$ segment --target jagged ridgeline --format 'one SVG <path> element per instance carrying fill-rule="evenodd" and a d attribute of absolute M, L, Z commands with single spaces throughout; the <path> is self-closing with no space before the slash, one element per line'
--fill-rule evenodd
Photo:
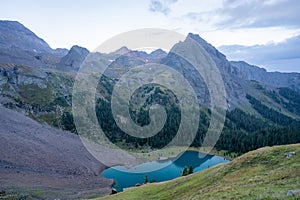
<path fill-rule="evenodd" d="M 197 146 L 201 145 L 210 122 L 209 93 L 205 85 L 190 65 L 184 60 L 171 52 L 167 53 L 161 50 L 157 50 L 149 54 L 141 51 L 131 50 L 125 47 L 109 54 L 91 53 L 85 48 L 75 46 L 70 49 L 51 49 L 47 43 L 18 22 L 1 21 L 0 33 L 8 37 L 0 37 L 0 103 L 4 106 L 22 113 L 40 122 L 76 133 L 72 111 L 72 90 L 77 71 L 87 54 L 92 55 L 94 64 L 103 63 L 110 66 L 99 82 L 96 104 L 97 115 L 100 124 L 109 139 L 116 144 L 125 147 L 145 147 L 160 148 L 169 143 L 177 132 L 180 122 L 182 109 L 178 104 L 179 99 L 172 91 L 165 87 L 155 84 L 145 85 L 137 89 L 131 97 L 129 104 L 131 118 L 138 126 L 147 126 L 150 122 L 149 111 L 150 105 L 157 104 L 163 106 L 167 114 L 166 122 L 158 134 L 147 139 L 137 138 L 123 132 L 116 124 L 111 112 L 111 95 L 114 85 L 121 76 L 136 66 L 150 62 L 169 66 L 183 75 L 193 88 L 198 98 L 200 107 L 198 131 L 192 146 Z M 263 146 L 270 145 L 296 143 L 300 143 L 300 73 L 290 73 L 268 72 L 264 69 L 241 62 L 229 62 L 225 56 L 214 47 L 195 34 L 187 35 L 204 48 L 215 63 L 222 77 L 226 91 L 227 109 L 225 125 L 215 148 L 232 152 L 243 153 Z M 191 53 L 185 40 L 174 45 L 177 49 Z M 188 130 L 185 137 L 189 137 Z"/>

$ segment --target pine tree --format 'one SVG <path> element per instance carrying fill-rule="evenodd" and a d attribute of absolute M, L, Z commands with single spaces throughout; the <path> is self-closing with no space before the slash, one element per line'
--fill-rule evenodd
<path fill-rule="evenodd" d="M 148 176 L 146 174 L 144 182 L 146 185 L 148 182 Z"/>
<path fill-rule="evenodd" d="M 190 166 L 189 169 L 188 174 L 192 174 L 193 172 L 193 166 Z"/>
<path fill-rule="evenodd" d="M 188 170 L 186 166 L 185 166 L 182 173 L 182 176 L 184 176 L 188 175 Z"/>

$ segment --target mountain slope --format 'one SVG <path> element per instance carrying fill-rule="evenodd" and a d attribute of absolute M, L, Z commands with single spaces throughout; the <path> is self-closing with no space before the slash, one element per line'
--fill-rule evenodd
<path fill-rule="evenodd" d="M 54 50 L 42 39 L 37 36 L 37 35 L 20 23 L 16 21 L 6 21 L 0 20 L 0 62 L 9 64 L 24 65 L 38 67 L 52 67 L 56 65 L 63 56 L 67 53 L 65 49 L 58 49 Z"/>
<path fill-rule="evenodd" d="M 189 54 L 190 55 L 195 55 L 195 52 L 199 51 L 200 47 L 196 47 L 195 49 L 189 48 L 195 43 L 199 44 L 206 52 L 215 63 L 223 80 L 224 85 L 226 92 L 226 99 L 228 103 L 228 108 L 231 109 L 238 107 L 243 109 L 247 103 L 246 97 L 246 89 L 248 86 L 248 82 L 244 80 L 240 77 L 236 68 L 232 66 L 226 58 L 226 56 L 221 53 L 214 47 L 201 38 L 198 34 L 189 33 L 185 40 L 174 45 L 167 56 L 162 59 L 161 63 L 169 66 L 180 72 L 189 82 L 194 89 L 200 103 L 206 105 L 206 106 L 210 105 L 210 95 L 206 84 L 203 78 L 189 62 L 179 56 L 176 52 L 182 52 L 187 58 Z M 205 68 L 210 66 L 201 66 Z"/>
<path fill-rule="evenodd" d="M 74 134 L 49 127 L 49 126 L 42 125 L 23 115 L 0 106 L 0 191 L 4 190 L 8 193 L 17 192 L 27 194 L 33 198 L 43 199 L 48 198 L 52 199 L 59 198 L 68 199 L 81 198 L 96 194 L 103 195 L 110 193 L 110 187 L 114 182 L 99 175 L 106 167 L 92 156 L 86 149 L 79 137 Z M 128 160 L 132 159 L 123 155 L 118 157 L 118 151 L 97 145 L 92 145 L 96 150 L 102 152 L 106 152 L 107 158 L 103 157 L 106 163 L 117 164 L 121 159 Z M 38 194 L 34 191 L 40 191 Z"/>
<path fill-rule="evenodd" d="M 53 51 L 47 43 L 42 39 L 37 36 L 23 25 L 21 23 L 14 21 L 1 21 L 0 19 L 0 48 L 3 49 L 15 48 L 24 50 L 31 51 L 38 53 L 50 53 Z"/>
<path fill-rule="evenodd" d="M 103 198 L 104 199 L 121 199 L 125 200 L 150 199 L 203 199 L 284 199 L 288 197 L 291 199 L 296 199 L 300 197 L 300 144 L 292 145 L 267 147 L 250 152 L 235 159 L 230 163 L 219 165 L 192 175 L 161 183 L 155 183 L 135 188 L 128 189 L 121 193 Z M 287 159 L 285 155 L 293 151 L 296 154 Z M 288 193 L 295 196 L 287 196 Z"/>
<path fill-rule="evenodd" d="M 110 180 L 105 180 L 98 175 L 105 167 L 88 153 L 81 143 L 80 139 L 75 135 L 58 130 L 43 126 L 32 120 L 20 114 L 1 107 L 0 108 L 0 178 L 0 189 L 8 191 L 15 190 L 24 192 L 31 195 L 31 191 L 42 190 L 45 196 L 39 196 L 39 198 L 60 197 L 72 195 L 75 197 L 88 192 L 90 189 L 93 193 L 106 194 L 110 191 L 109 188 L 112 183 Z M 58 188 L 64 188 L 63 190 Z"/>
<path fill-rule="evenodd" d="M 84 48 L 77 46 L 73 46 L 70 50 L 66 56 L 62 57 L 59 64 L 60 67 L 65 69 L 67 68 L 72 69 L 77 71 L 84 60 L 89 53 L 89 51 L 85 48 Z"/>
<path fill-rule="evenodd" d="M 224 82 L 227 95 L 228 110 L 224 128 L 216 148 L 227 152 L 244 153 L 268 145 L 290 144 L 300 142 L 300 130 L 299 73 L 268 73 L 264 70 L 244 63 L 229 62 L 223 54 L 196 34 L 189 34 L 186 40 L 191 38 L 204 48 L 216 64 L 220 72 Z M 29 117 L 40 122 L 76 133 L 72 112 L 72 92 L 76 71 L 88 53 L 86 49 L 76 46 L 69 51 L 64 49 L 52 50 L 48 44 L 18 22 L 1 21 L 0 32 L 0 104 L 10 109 L 23 113 Z M 63 188 L 71 194 L 79 193 L 77 184 L 82 183 L 87 187 L 100 186 L 99 193 L 104 193 L 108 191 L 108 183 L 97 175 L 97 169 L 102 169 L 102 165 L 97 163 L 87 152 L 83 152 L 77 137 L 37 123 L 15 112 L 0 108 L 0 143 L 2 148 L 0 156 L 1 186 L 14 187 L 29 186 L 35 188 L 50 186 L 49 193 L 57 183 L 59 188 Z M 99 121 L 104 123 L 103 128 L 109 137 L 115 138 L 114 142 L 126 148 L 134 146 L 143 147 L 151 150 L 157 148 L 157 144 L 165 145 L 176 133 L 177 129 L 175 124 L 180 124 L 180 118 L 174 95 L 169 91 L 159 86 L 151 87 L 146 86 L 139 89 L 133 96 L 133 108 L 138 107 L 140 97 L 145 96 L 144 100 L 150 104 L 132 111 L 134 120 L 140 125 L 146 125 L 149 121 L 148 109 L 151 103 L 164 103 L 170 115 L 169 122 L 156 140 L 147 139 L 139 141 L 135 138 L 130 138 L 117 129 L 115 122 L 111 114 L 110 97 L 114 85 L 120 76 L 136 66 L 151 62 L 168 65 L 184 75 L 194 88 L 201 104 L 201 119 L 194 146 L 200 145 L 209 125 L 210 111 L 208 107 L 210 99 L 206 85 L 187 62 L 171 52 L 167 53 L 158 50 L 150 54 L 144 52 L 131 50 L 124 47 L 110 54 L 93 53 L 89 54 L 94 68 L 109 66 L 98 86 L 97 101 L 104 108 L 96 107 Z M 190 55 L 194 53 L 184 40 L 173 47 Z M 108 154 L 108 158 L 126 159 Z M 99 116 L 105 117 L 102 121 Z"/>
<path fill-rule="evenodd" d="M 254 80 L 271 86 L 278 87 L 288 87 L 298 92 L 300 92 L 300 74 L 298 73 L 289 73 L 271 72 L 267 72 L 265 69 L 254 66 L 242 61 L 230 61 L 231 65 L 237 68 L 244 79 L 249 80 Z"/>
<path fill-rule="evenodd" d="M 202 46 L 217 65 L 225 85 L 228 110 L 224 128 L 216 148 L 233 152 L 243 153 L 267 145 L 273 145 L 294 143 L 300 141 L 300 137 L 298 133 L 299 127 L 300 112 L 299 93 L 294 86 L 297 84 L 299 74 L 276 73 L 275 77 L 268 78 L 270 74 L 253 66 L 244 63 L 243 67 L 236 66 L 234 62 L 229 62 L 223 54 L 196 34 L 189 34 L 185 40 L 176 44 L 172 48 L 190 55 L 194 53 L 193 49 L 189 47 L 188 39 L 192 39 Z M 0 58 L 0 71 L 0 103 L 6 107 L 21 112 L 38 121 L 63 129 L 76 132 L 71 111 L 72 101 L 72 89 L 78 68 L 89 51 L 81 47 L 75 46 L 63 57 L 56 57 L 56 61 L 52 59 L 45 61 L 45 54 L 37 55 L 32 51 L 20 55 L 22 59 L 14 58 L 15 54 L 9 55 L 11 60 L 20 62 L 24 64 L 8 64 Z M 102 121 L 99 116 L 105 117 L 113 127 L 115 124 L 111 114 L 109 99 L 114 85 L 122 75 L 137 66 L 152 62 L 167 65 L 176 70 L 184 76 L 194 88 L 201 106 L 205 112 L 200 114 L 202 116 L 194 146 L 201 145 L 203 137 L 209 125 L 210 112 L 209 114 L 210 95 L 206 85 L 201 77 L 189 63 L 171 51 L 167 54 L 160 50 L 150 54 L 122 47 L 121 49 L 109 54 L 94 53 L 88 54 L 93 67 L 108 66 L 108 68 L 99 84 L 98 92 L 104 108 L 97 107 L 97 112 L 106 115 L 99 115 L 98 120 Z M 166 124 L 166 138 L 172 138 L 177 130 L 175 124 L 180 123 L 180 116 L 176 114 L 176 104 L 174 109 L 170 107 L 170 102 L 176 102 L 173 97 L 169 98 L 165 89 L 156 89 L 149 87 L 143 91 L 139 90 L 145 97 L 144 101 L 150 103 L 163 103 L 162 99 L 171 101 L 164 104 L 174 111 L 170 116 L 170 124 Z M 128 138 L 125 133 L 119 138 L 120 131 L 115 127 L 113 132 L 107 128 L 109 137 L 115 138 L 117 142 L 124 143 L 124 145 L 147 145 L 147 140 L 136 142 L 135 138 Z M 144 107 L 136 110 L 135 120 L 147 124 L 149 104 Z M 167 139 L 152 141 L 153 148 L 158 141 L 165 145 Z M 27 59 L 34 59 L 36 63 L 26 62 L 22 62 Z M 141 95 L 136 95 L 136 105 L 140 100 Z M 277 81 L 277 74 L 283 79 Z M 251 72 L 254 76 L 246 76 Z M 260 81 L 252 81 L 253 78 Z M 268 83 L 263 82 L 268 79 Z M 171 120 L 171 116 L 176 117 Z M 61 55 L 67 52 L 63 51 Z M 106 123 L 103 127 L 107 127 Z"/>

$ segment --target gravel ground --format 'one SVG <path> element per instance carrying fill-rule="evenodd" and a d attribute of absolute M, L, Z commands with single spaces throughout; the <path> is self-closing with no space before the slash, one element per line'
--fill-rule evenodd
<path fill-rule="evenodd" d="M 0 190 L 13 191 L 29 192 L 33 190 L 45 190 L 42 193 L 37 195 L 37 198 L 46 198 L 51 199 L 58 198 L 67 199 L 82 198 L 91 195 L 106 195 L 110 193 L 113 180 L 106 179 L 101 177 L 101 173 L 106 167 L 88 152 L 82 143 L 79 137 L 71 133 L 66 132 L 43 125 L 17 112 L 4 108 L 0 106 Z M 105 164 L 114 165 L 126 161 L 130 163 L 136 163 L 135 158 L 122 152 L 102 146 L 90 143 L 94 152 L 99 152 L 99 156 Z"/>

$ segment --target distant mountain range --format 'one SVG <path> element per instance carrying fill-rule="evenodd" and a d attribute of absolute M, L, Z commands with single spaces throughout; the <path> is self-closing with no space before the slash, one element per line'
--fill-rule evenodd
<path fill-rule="evenodd" d="M 70 50 L 64 49 L 51 49 L 47 43 L 21 24 L 14 21 L 0 21 L 0 64 L 0 84 L 2 100 L 7 103 L 16 104 L 16 99 L 37 103 L 34 100 L 49 102 L 54 99 L 63 96 L 68 105 L 71 105 L 70 99 L 66 97 L 71 95 L 72 82 L 78 69 L 83 61 L 90 52 L 85 47 L 73 46 Z M 186 38 L 191 38 L 198 43 L 205 49 L 216 64 L 220 72 L 223 79 L 227 95 L 228 109 L 238 108 L 246 112 L 257 113 L 247 98 L 247 94 L 252 96 L 263 102 L 267 106 L 295 118 L 299 118 L 299 116 L 286 109 L 283 105 L 271 99 L 266 93 L 266 91 L 273 91 L 280 96 L 278 88 L 289 88 L 298 94 L 300 91 L 300 73 L 291 73 L 269 72 L 262 68 L 254 66 L 242 61 L 228 61 L 224 55 L 198 35 L 190 33 Z M 183 74 L 193 87 L 202 105 L 209 105 L 209 92 L 202 78 L 196 75 L 195 69 L 182 59 L 171 51 L 167 53 L 159 49 L 149 54 L 142 51 L 131 50 L 126 47 L 122 47 L 111 54 L 92 53 L 96 64 L 103 65 L 103 62 L 110 66 L 105 73 L 108 77 L 117 78 L 135 66 L 143 64 L 150 61 L 156 63 L 168 65 Z M 183 49 L 187 43 L 184 41 L 174 45 L 174 48 Z M 41 97 L 37 94 L 30 94 L 28 93 L 40 91 L 46 96 Z M 257 88 L 257 83 L 264 89 Z M 70 81 L 61 81 L 65 79 Z M 25 108 L 25 112 L 29 112 Z"/>
<path fill-rule="evenodd" d="M 65 68 L 78 70 L 81 63 L 90 52 L 86 49 L 84 47 L 74 46 L 69 50 L 65 49 L 51 49 L 49 45 L 44 40 L 40 38 L 27 28 L 18 22 L 14 21 L 0 21 L 0 61 L 1 63 L 21 65 L 57 68 Z M 299 73 L 293 73 L 267 72 L 265 69 L 254 66 L 242 61 L 238 62 L 235 61 L 229 62 L 224 55 L 197 35 L 193 34 L 187 35 L 200 43 L 214 60 L 222 73 L 223 74 L 228 73 L 232 76 L 237 76 L 247 80 L 254 80 L 271 86 L 280 87 L 289 87 L 294 90 L 300 92 Z M 137 51 L 133 51 L 123 46 L 122 48 L 113 53 L 117 55 L 126 52 L 126 56 L 135 59 L 143 60 L 148 59 L 152 60 L 161 59 L 167 55 L 165 52 L 159 49 L 148 55 L 146 52 Z M 172 59 L 170 54 L 168 58 Z M 163 62 L 168 62 L 164 60 Z"/>
<path fill-rule="evenodd" d="M 201 108 L 201 119 L 196 139 L 193 145 L 200 145 L 209 124 L 210 113 L 209 109 L 210 101 L 209 91 L 203 79 L 188 62 L 172 52 L 165 52 L 159 49 L 149 54 L 142 51 L 131 50 L 126 47 L 122 47 L 114 52 L 107 54 L 99 52 L 95 53 L 89 52 L 85 47 L 73 46 L 70 50 L 64 49 L 53 49 L 42 39 L 18 22 L 10 21 L 0 21 L 0 105 L 23 114 L 43 124 L 47 124 L 51 126 L 77 133 L 72 113 L 72 90 L 77 71 L 84 60 L 89 54 L 95 67 L 106 65 L 108 66 L 97 89 L 97 116 L 100 124 L 104 121 L 108 137 L 119 144 L 125 145 L 144 146 L 156 148 L 166 143 L 168 138 L 173 138 L 175 133 L 173 125 L 177 123 L 179 118 L 169 121 L 170 130 L 166 129 L 163 136 L 149 140 L 138 140 L 123 134 L 115 125 L 112 116 L 109 103 L 113 86 L 123 74 L 136 66 L 151 62 L 166 65 L 174 69 L 183 75 L 193 88 L 198 98 Z M 300 73 L 290 73 L 268 72 L 264 69 L 241 61 L 228 61 L 224 55 L 198 35 L 190 33 L 185 40 L 173 45 L 172 49 L 192 54 L 193 50 L 188 48 L 188 40 L 192 39 L 204 48 L 215 63 L 219 70 L 225 86 L 228 111 L 226 117 L 225 126 L 216 148 L 229 152 L 243 153 L 266 145 L 287 144 L 300 142 Z M 163 98 L 172 101 L 164 104 L 173 117 L 178 111 L 175 97 L 167 90 L 158 86 L 152 87 L 142 88 L 142 95 L 136 95 L 137 100 L 143 96 L 149 97 L 149 102 L 156 103 L 161 103 Z M 147 124 L 148 120 L 147 110 L 150 106 L 145 104 L 145 108 L 132 112 L 137 124 Z M 1 162 L 9 162 L 0 156 L 0 173 L 2 168 Z M 12 165 L 17 165 L 17 161 L 9 160 Z M 0 130 L 1 136 L 5 134 L 6 130 Z M 36 142 L 37 138 L 32 137 L 32 142 Z M 9 155 L 4 149 L 2 153 Z M 110 124 L 114 128 L 107 128 Z M 19 134 L 14 137 L 19 139 Z M 9 114 L 8 110 L 3 110 Z"/>

